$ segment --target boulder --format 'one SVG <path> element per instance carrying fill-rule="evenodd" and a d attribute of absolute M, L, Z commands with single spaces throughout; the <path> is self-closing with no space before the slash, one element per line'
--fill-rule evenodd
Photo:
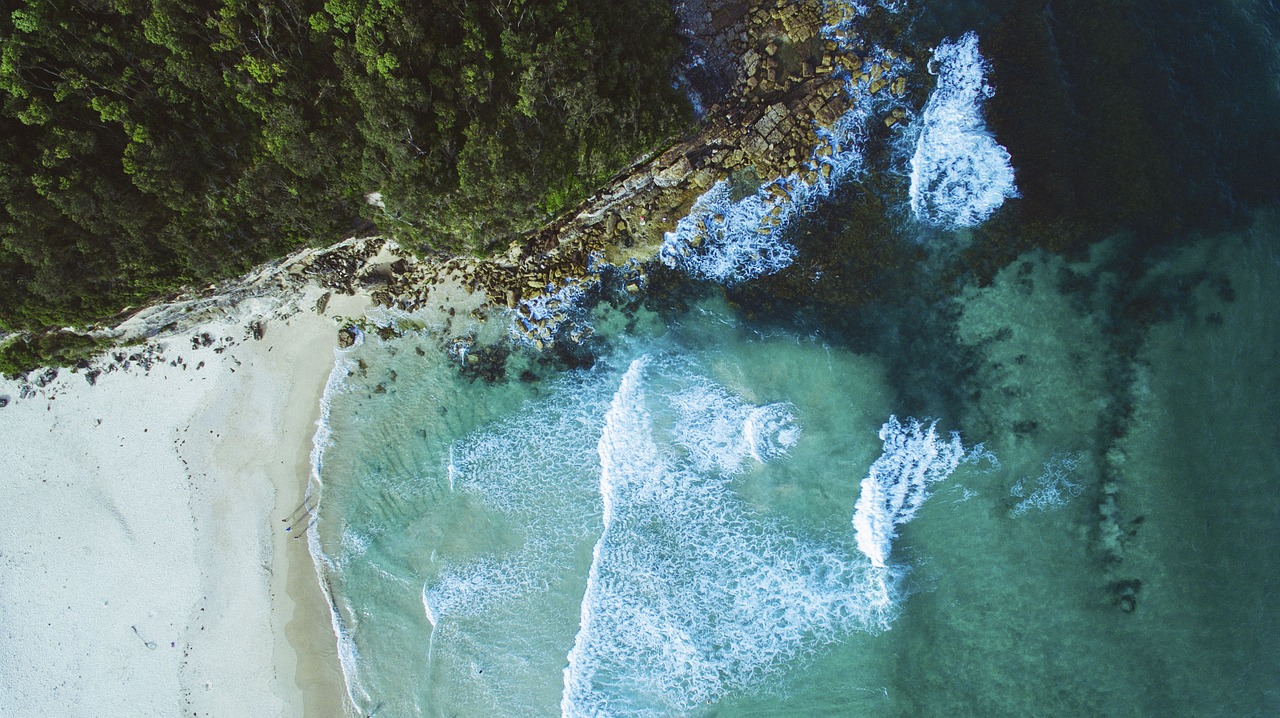
<path fill-rule="evenodd" d="M 668 188 L 676 186 L 686 178 L 692 171 L 692 166 L 687 156 L 681 155 L 673 164 L 654 175 L 653 180 L 654 184 L 661 188 Z"/>

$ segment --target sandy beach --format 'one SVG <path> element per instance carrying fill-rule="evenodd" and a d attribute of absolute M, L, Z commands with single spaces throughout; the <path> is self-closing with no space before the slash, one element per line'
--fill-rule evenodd
<path fill-rule="evenodd" d="M 309 456 L 324 385 L 332 366 L 338 316 L 360 316 L 368 299 L 335 295 L 321 315 L 316 310 L 314 287 L 295 300 L 297 312 L 286 318 L 277 304 L 258 314 L 267 318 L 260 340 L 246 331 L 245 312 L 234 312 L 153 343 L 163 355 L 86 381 L 86 373 L 66 370 L 24 399 L 16 382 L 0 381 L 0 394 L 11 401 L 0 410 L 0 433 L 4 443 L 0 485 L 0 683 L 5 715 L 16 718 L 139 716 L 300 716 L 322 718 L 346 715 L 345 694 L 329 615 L 305 541 L 291 538 L 306 527 L 306 519 L 294 523 L 309 477 Z M 204 332 L 216 341 L 206 347 L 192 340 Z"/>

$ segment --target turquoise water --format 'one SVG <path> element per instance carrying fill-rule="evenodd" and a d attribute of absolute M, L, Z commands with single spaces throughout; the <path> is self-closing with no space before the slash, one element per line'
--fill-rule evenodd
<path fill-rule="evenodd" d="M 1240 66 L 1274 67 L 1276 13 L 1261 3 L 1223 4 L 1218 15 L 1165 16 L 1144 4 L 1089 20 L 1087 7 L 1066 1 L 1049 20 L 1020 3 L 955 3 L 916 7 L 909 35 L 944 50 L 938 83 L 951 87 L 915 102 L 925 127 L 886 137 L 864 128 L 884 106 L 861 105 L 840 121 L 841 170 L 819 190 L 785 179 L 785 227 L 761 234 L 755 226 L 780 204 L 765 192 L 742 199 L 709 193 L 698 210 L 725 222 L 684 222 L 652 265 L 605 272 L 578 296 L 555 346 L 542 352 L 513 338 L 506 310 L 477 321 L 462 318 L 338 353 L 315 457 L 320 506 L 311 542 L 335 615 L 351 700 L 362 716 L 1027 716 L 1264 716 L 1280 714 L 1280 441 L 1280 230 L 1265 137 L 1274 100 Z M 1139 28 L 1124 45 L 1148 53 L 1104 88 L 1085 56 L 1112 58 L 1115 27 Z M 1223 61 L 1241 79 L 1233 86 L 1215 69 L 1189 65 L 1230 36 L 1253 59 Z M 1254 91 L 1257 115 L 1232 110 L 1238 132 L 1194 136 L 1196 125 Z M 1082 145 L 1071 157 L 1037 130 L 1052 115 Z M 1133 66 L 1171 72 L 1187 84 L 1132 81 Z M 1142 127 L 1175 97 L 1183 101 L 1181 120 Z M 1139 135 L 1161 151 L 1124 156 Z M 1102 99 L 1081 97 L 1079 79 L 1088 77 Z M 1198 22 L 1205 40 L 1181 42 Z"/>
<path fill-rule="evenodd" d="M 620 715 L 1265 715 L 1279 709 L 1275 617 L 1278 447 L 1274 437 L 1280 381 L 1277 369 L 1280 225 L 1266 217 L 1246 233 L 1205 238 L 1150 268 L 1142 281 L 1183 287 L 1180 311 L 1147 326 L 1133 355 L 1118 354 L 1101 304 L 1120 279 L 1106 268 L 1120 241 L 1098 245 L 1091 259 L 1074 263 L 1036 252 L 1008 266 L 989 287 L 968 289 L 952 300 L 956 349 L 974 352 L 966 382 L 982 390 L 939 424 L 1000 459 L 958 466 L 901 530 L 890 557 L 897 585 L 891 607 L 876 606 L 876 579 L 857 547 L 851 521 L 861 481 L 883 450 L 877 431 L 897 408 L 889 356 L 852 352 L 832 340 L 753 326 L 715 297 L 698 300 L 666 324 L 640 308 L 627 324 L 613 307 L 597 308 L 597 326 L 625 325 L 592 369 L 550 371 L 513 354 L 504 382 L 469 381 L 416 337 L 368 342 L 340 360 L 353 372 L 333 394 L 318 537 L 334 566 L 329 576 L 355 656 L 349 668 L 357 706 L 386 715 L 553 715 L 559 713 L 586 605 L 593 608 L 591 706 Z M 744 438 L 745 417 L 761 409 L 775 420 L 753 445 Z M 604 492 L 611 480 L 614 488 L 619 518 L 605 530 Z M 1019 505 L 1043 488 L 1041 505 Z"/>

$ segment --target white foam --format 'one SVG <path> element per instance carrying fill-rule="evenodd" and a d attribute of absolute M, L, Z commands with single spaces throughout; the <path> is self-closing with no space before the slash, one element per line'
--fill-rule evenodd
<path fill-rule="evenodd" d="M 751 457 L 762 463 L 782 455 L 798 440 L 800 431 L 788 404 L 776 404 L 757 407 L 743 401 L 716 384 L 700 378 L 694 378 L 687 389 L 666 398 L 678 417 L 674 440 L 689 451 L 689 457 L 697 470 L 704 472 L 715 470 L 724 475 L 732 475 L 742 471 L 744 459 Z"/>
<path fill-rule="evenodd" d="M 521 299 L 515 310 L 511 334 L 517 341 L 531 343 L 536 339 L 550 344 L 561 325 L 571 320 L 577 301 L 585 294 L 586 288 L 598 284 L 598 277 L 593 273 L 585 279 L 574 277 L 568 278 L 563 285 L 547 284 L 537 295 Z"/>
<path fill-rule="evenodd" d="M 795 418 L 785 404 L 772 404 L 765 406 L 752 408 L 743 424 L 743 434 L 747 450 L 750 456 L 762 463 L 785 455 L 797 443 L 801 431 L 799 425 L 795 423 Z"/>
<path fill-rule="evenodd" d="M 1082 483 L 1071 480 L 1080 462 L 1080 456 L 1070 453 L 1058 453 L 1043 464 L 1042 474 L 1034 480 L 1039 487 L 1028 494 L 1026 488 L 1030 480 L 1027 476 L 1018 480 L 1010 491 L 1011 495 L 1022 499 L 1012 510 L 1013 516 L 1019 516 L 1034 508 L 1040 511 L 1052 511 L 1066 505 L 1071 498 L 1078 496 L 1083 492 L 1084 487 Z"/>
<path fill-rule="evenodd" d="M 523 543 L 515 549 L 483 555 L 471 561 L 447 565 L 438 576 L 422 586 L 423 603 L 433 624 L 448 619 L 480 616 L 494 608 L 549 589 L 553 577 L 570 565 L 576 542 L 591 538 L 599 527 L 596 493 L 599 469 L 591 448 L 598 438 L 604 406 L 607 376 L 587 373 L 570 376 L 551 388 L 552 397 L 451 445 L 446 471 L 450 489 L 501 515 L 523 531 Z"/>
<path fill-rule="evenodd" d="M 987 129 L 981 115 L 982 103 L 995 92 L 984 79 L 989 67 L 979 52 L 977 35 L 970 31 L 955 42 L 945 41 L 935 50 L 933 64 L 937 66 L 937 86 L 922 111 L 915 152 L 911 164 L 910 203 L 915 216 L 922 221 L 944 227 L 974 226 L 983 222 L 1009 198 L 1018 196 L 1009 152 L 998 143 Z"/>
<path fill-rule="evenodd" d="M 789 225 L 798 217 L 812 210 L 816 203 L 830 194 L 837 186 L 864 169 L 866 126 L 875 109 L 884 102 L 868 92 L 856 91 L 851 81 L 846 88 L 853 105 L 829 127 L 814 126 L 818 142 L 793 173 L 767 181 L 736 200 L 728 181 L 719 181 L 695 202 L 688 216 L 680 220 L 674 230 L 666 233 L 659 257 L 666 265 L 683 270 L 697 277 L 732 285 L 779 272 L 793 264 L 798 250 L 782 236 Z M 845 2 L 837 5 L 850 19 L 866 12 L 864 8 Z M 845 38 L 851 30 L 828 26 L 823 35 L 835 39 Z M 781 103 L 768 110 L 760 122 L 767 122 L 771 113 L 786 112 Z M 775 123 L 782 117 L 776 116 L 771 119 Z"/>
<path fill-rule="evenodd" d="M 679 221 L 675 230 L 667 232 L 659 256 L 666 265 L 683 269 L 696 277 L 733 284 L 782 271 L 793 262 L 796 252 L 795 247 L 780 238 L 780 231 L 791 214 L 783 215 L 779 200 L 762 188 L 738 201 L 733 201 L 729 184 L 722 179 L 696 201 L 689 215 Z"/>
<path fill-rule="evenodd" d="M 351 705 L 361 705 L 356 699 L 357 693 L 366 701 L 369 696 L 360 684 L 358 676 L 359 653 L 344 621 L 330 586 L 330 574 L 339 570 L 335 562 L 320 546 L 319 530 L 308 530 L 307 545 L 319 578 L 319 584 L 330 610 L 330 616 L 348 700 Z M 344 350 L 334 349 L 335 363 L 326 382 L 320 404 L 320 413 L 310 455 L 310 479 L 305 499 L 312 502 L 312 513 L 318 516 L 323 492 L 322 470 L 324 453 L 332 443 L 331 408 L 333 399 L 345 386 L 345 380 L 356 367 Z M 361 342 L 364 334 L 357 330 L 356 339 Z"/>
<path fill-rule="evenodd" d="M 455 501 L 475 501 L 505 518 L 523 544 L 451 565 L 422 586 L 422 611 L 433 628 L 428 647 L 435 669 L 451 676 L 471 704 L 491 706 L 495 714 L 512 714 L 523 699 L 505 687 L 539 684 L 548 667 L 558 671 L 565 653 L 529 657 L 512 649 L 524 639 L 508 630 L 525 616 L 582 591 L 576 633 L 541 635 L 538 645 L 571 639 L 560 700 L 563 715 L 691 715 L 732 692 L 750 691 L 823 645 L 855 631 L 885 631 L 899 611 L 901 567 L 874 565 L 856 549 L 853 534 L 837 544 L 804 539 L 737 498 L 734 479 L 755 462 L 783 461 L 802 434 L 792 406 L 782 403 L 755 405 L 700 374 L 688 359 L 644 356 L 632 362 L 621 375 L 603 368 L 560 383 L 507 419 L 455 443 L 452 458 Z M 586 541 L 594 541 L 584 589 L 572 581 L 545 593 L 572 572 Z M 494 659 L 519 654 L 520 661 Z"/>
<path fill-rule="evenodd" d="M 693 449 L 684 457 L 661 449 L 655 438 L 655 422 L 647 403 L 649 359 L 633 361 L 611 402 L 598 447 L 601 465 L 600 491 L 605 503 L 604 528 L 596 544 L 581 607 L 579 630 L 568 656 L 561 707 L 563 716 L 610 715 L 663 716 L 692 714 L 734 690 L 749 689 L 781 669 L 787 661 L 855 630 L 883 630 L 897 608 L 884 596 L 896 595 L 896 571 L 872 568 L 856 553 L 788 536 L 780 525 L 754 513 L 733 494 L 721 472 L 724 467 L 719 449 L 733 444 L 729 440 L 687 440 L 684 447 L 715 447 L 704 455 Z M 724 402 L 725 391 L 701 387 L 666 397 L 678 415 L 702 402 Z M 742 426 L 703 423 L 701 431 L 742 432 Z M 684 435 L 694 430 L 677 422 L 674 431 Z M 766 414 L 779 416 L 776 404 Z"/>
<path fill-rule="evenodd" d="M 536 568 L 547 562 L 548 554 L 537 546 L 528 546 L 523 550 L 503 557 L 502 561 L 486 556 L 467 564 L 447 569 L 436 581 L 423 586 L 423 604 L 428 611 L 427 617 L 434 627 L 441 618 L 470 617 L 483 615 L 495 606 L 512 601 L 537 590 L 546 590 L 546 580 Z"/>
<path fill-rule="evenodd" d="M 970 455 L 961 442 L 958 433 L 952 432 L 949 442 L 940 440 L 936 431 L 936 421 L 925 425 L 912 417 L 904 424 L 891 415 L 878 434 L 883 444 L 883 453 L 871 466 L 867 477 L 862 480 L 853 522 L 858 549 L 867 556 L 875 567 L 885 567 L 899 526 L 911 520 L 929 495 L 929 485 L 945 479 Z"/>

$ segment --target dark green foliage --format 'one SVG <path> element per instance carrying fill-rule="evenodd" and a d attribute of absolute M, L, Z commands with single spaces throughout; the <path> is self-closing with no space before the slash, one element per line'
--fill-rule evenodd
<path fill-rule="evenodd" d="M 224 277 L 306 243 L 328 243 L 371 222 L 418 249 L 482 251 L 543 223 L 687 121 L 687 110 L 669 83 L 679 48 L 667 0 L 497 0 L 485 3 L 382 0 L 22 0 L 19 9 L 0 13 L 0 329 L 38 328 L 100 319 L 181 285 Z M 382 193 L 385 210 L 365 202 L 369 192 Z"/>
<path fill-rule="evenodd" d="M 110 340 L 101 340 L 85 335 L 68 332 L 51 332 L 27 337 L 20 337 L 0 345 L 0 375 L 13 376 L 43 366 L 66 366 L 95 357 L 111 345 Z"/>

